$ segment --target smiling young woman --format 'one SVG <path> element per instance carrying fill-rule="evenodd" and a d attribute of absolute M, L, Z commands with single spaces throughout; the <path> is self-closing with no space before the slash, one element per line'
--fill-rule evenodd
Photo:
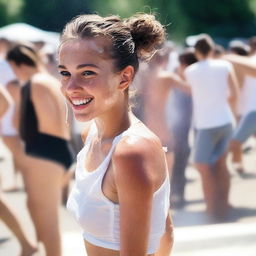
<path fill-rule="evenodd" d="M 163 26 L 157 21 L 153 15 L 141 14 L 123 20 L 116 16 L 102 17 L 95 15 L 80 15 L 67 24 L 63 31 L 59 51 L 59 71 L 61 75 L 62 92 L 71 106 L 77 120 L 85 122 L 90 121 L 90 127 L 84 131 L 85 143 L 77 158 L 76 181 L 68 200 L 67 207 L 72 212 L 84 231 L 83 235 L 88 256 L 115 256 L 169 255 L 172 244 L 172 230 L 171 221 L 168 216 L 169 208 L 169 193 L 170 187 L 165 154 L 162 148 L 159 138 L 134 116 L 129 105 L 129 88 L 139 67 L 139 59 L 149 58 L 161 45 L 165 38 L 165 32 Z"/>

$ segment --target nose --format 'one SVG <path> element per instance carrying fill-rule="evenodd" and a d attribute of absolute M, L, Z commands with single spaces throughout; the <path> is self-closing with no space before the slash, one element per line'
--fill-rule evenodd
<path fill-rule="evenodd" d="M 67 92 L 71 93 L 69 92 L 80 91 L 82 89 L 79 85 L 79 84 L 76 78 L 74 77 L 70 77 L 70 78 L 66 84 L 65 87 L 66 92 Z"/>

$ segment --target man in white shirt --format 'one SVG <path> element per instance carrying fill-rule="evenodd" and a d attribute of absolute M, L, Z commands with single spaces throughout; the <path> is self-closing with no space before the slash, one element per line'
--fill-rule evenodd
<path fill-rule="evenodd" d="M 211 217 L 225 217 L 229 208 L 228 199 L 230 179 L 226 164 L 226 157 L 228 144 L 232 133 L 232 128 L 233 116 L 232 112 L 235 108 L 238 92 L 238 88 L 234 72 L 231 64 L 226 61 L 212 58 L 214 47 L 214 41 L 207 35 L 201 35 L 195 44 L 195 52 L 198 62 L 188 67 L 185 71 L 185 76 L 187 81 L 191 88 L 193 107 L 194 123 L 196 130 L 196 135 L 194 149 L 194 158 L 195 166 L 198 170 L 201 176 L 204 195 L 208 212 Z"/>

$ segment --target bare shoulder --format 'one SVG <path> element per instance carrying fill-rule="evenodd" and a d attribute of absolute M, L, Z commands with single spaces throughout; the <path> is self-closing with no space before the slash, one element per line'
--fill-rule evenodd
<path fill-rule="evenodd" d="M 35 75 L 34 75 L 32 79 L 31 80 L 31 84 L 33 96 L 39 99 L 39 100 L 43 98 L 45 96 L 50 94 L 51 95 L 55 95 L 56 93 L 60 94 L 59 90 L 60 86 L 60 84 L 58 80 L 54 77 L 46 73 L 40 73 Z"/>
<path fill-rule="evenodd" d="M 123 158 L 135 156 L 146 157 L 152 154 L 152 149 L 153 151 L 160 150 L 161 148 L 161 143 L 158 137 L 153 134 L 149 132 L 144 133 L 146 134 L 133 134 L 126 136 L 122 139 L 120 141 L 117 145 L 115 150 L 114 157 L 119 157 Z"/>
<path fill-rule="evenodd" d="M 138 187 L 148 189 L 153 192 L 158 183 L 158 177 L 162 177 L 158 175 L 156 170 L 162 169 L 164 172 L 163 162 L 164 160 L 162 147 L 159 139 L 153 134 L 147 131 L 144 135 L 138 134 L 134 135 L 134 134 L 126 136 L 119 142 L 112 157 L 113 164 L 114 168 L 114 173 L 117 187 L 119 186 L 126 187 L 129 183 L 129 189 L 138 189 Z"/>

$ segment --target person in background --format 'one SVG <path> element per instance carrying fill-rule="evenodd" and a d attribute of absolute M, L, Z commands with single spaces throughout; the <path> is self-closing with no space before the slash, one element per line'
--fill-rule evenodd
<path fill-rule="evenodd" d="M 256 36 L 252 36 L 254 37 L 249 38 L 248 43 L 250 50 L 250 56 L 255 56 L 256 52 Z"/>
<path fill-rule="evenodd" d="M 5 60 L 6 53 L 13 43 L 7 40 L 2 38 L 0 41 L 0 82 L 1 86 L 8 91 L 10 97 L 10 103 L 8 109 L 2 117 L 0 127 L 0 135 L 5 145 L 11 154 L 12 164 L 12 168 L 8 170 L 8 176 L 4 170 L 1 174 L 3 179 L 3 185 L 2 189 L 6 191 L 14 191 L 18 188 L 17 177 L 18 171 L 22 172 L 22 168 L 19 163 L 23 161 L 22 155 L 19 151 L 19 146 L 20 140 L 18 132 L 16 125 L 15 113 L 17 109 L 17 105 L 19 104 L 19 99 L 20 87 L 16 77 L 7 61 Z"/>
<path fill-rule="evenodd" d="M 34 49 L 26 45 L 18 44 L 8 51 L 6 58 L 22 86 L 21 92 L 20 119 L 20 134 L 24 144 L 27 155 L 26 168 L 24 168 L 23 176 L 25 187 L 27 194 L 27 201 L 29 210 L 36 230 L 37 240 L 43 243 L 45 250 L 47 256 L 61 256 L 61 239 L 59 227 L 59 207 L 61 198 L 63 183 L 69 173 L 69 168 L 73 162 L 73 154 L 69 146 L 70 131 L 65 122 L 66 118 L 65 103 L 63 98 L 59 91 L 60 86 L 59 81 L 48 73 L 46 71 L 39 56 Z"/>
<path fill-rule="evenodd" d="M 222 54 L 225 54 L 225 48 L 223 46 L 216 44 L 214 48 L 213 54 L 213 58 L 214 58 L 218 59 L 216 58 L 220 58 L 224 55 Z"/>
<path fill-rule="evenodd" d="M 1 188 L 0 189 L 0 218 L 8 227 L 14 235 L 15 235 L 19 242 L 21 247 L 21 256 L 30 256 L 34 254 L 37 250 L 36 246 L 31 242 L 26 233 L 24 227 L 18 218 L 17 214 L 7 202 L 2 193 Z M 0 121 L 1 123 L 1 119 L 8 109 L 11 103 L 11 97 L 6 90 L 2 87 L 0 87 Z"/>
<path fill-rule="evenodd" d="M 166 67 L 168 60 L 170 50 L 167 44 L 164 44 L 163 48 L 154 54 L 154 55 L 149 62 L 146 70 L 144 70 L 145 76 L 143 82 L 142 94 L 144 99 L 143 100 L 143 120 L 147 127 L 157 135 L 161 141 L 162 145 L 167 148 L 167 161 L 169 170 L 173 169 L 172 168 L 173 162 L 173 142 L 169 130 L 167 122 L 166 109 L 167 102 L 171 84 L 169 72 L 166 71 Z"/>
<path fill-rule="evenodd" d="M 247 140 L 251 136 L 256 134 L 256 78 L 243 74 L 237 67 L 236 70 L 238 69 L 239 75 L 241 78 L 241 89 L 240 87 L 241 92 L 238 107 L 238 111 L 239 115 L 238 124 L 234 132 L 230 146 L 232 155 L 233 165 L 235 170 L 238 174 L 243 175 L 245 171 L 243 166 L 242 159 L 242 146 Z M 242 56 L 249 56 L 250 51 L 247 45 L 240 44 L 240 46 L 236 45 L 230 48 L 230 52 Z M 251 61 L 256 63 L 256 56 L 252 54 L 248 59 Z"/>
<path fill-rule="evenodd" d="M 165 154 L 159 138 L 134 116 L 129 106 L 129 88 L 139 67 L 139 59 L 150 58 L 165 40 L 165 30 L 153 15 L 139 14 L 126 19 L 121 19 L 117 16 L 103 17 L 96 15 L 82 15 L 75 18 L 66 25 L 62 33 L 59 51 L 59 68 L 62 86 L 61 90 L 67 101 L 71 106 L 76 119 L 84 122 L 91 121 L 89 130 L 84 130 L 85 145 L 78 155 L 75 184 L 68 200 L 67 207 L 72 212 L 82 228 L 85 245 L 88 256 L 101 255 L 115 256 L 120 255 L 170 255 L 172 243 L 172 230 L 171 221 L 168 216 L 169 208 L 169 194 L 170 188 L 168 170 Z"/>
<path fill-rule="evenodd" d="M 199 60 L 185 69 L 185 77 L 191 88 L 193 107 L 194 124 L 196 129 L 196 134 L 194 146 L 194 165 L 199 172 L 201 177 L 204 196 L 206 204 L 206 209 L 209 215 L 215 219 L 223 218 L 227 217 L 230 208 L 229 201 L 230 178 L 227 166 L 226 160 L 228 144 L 232 134 L 233 113 L 235 113 L 235 109 L 238 96 L 238 87 L 234 71 L 230 63 L 226 61 L 212 58 L 214 47 L 214 43 L 210 36 L 204 34 L 199 36 L 194 46 L 196 58 Z"/>
<path fill-rule="evenodd" d="M 190 152 L 189 139 L 189 133 L 191 125 L 192 115 L 192 100 L 190 95 L 182 90 L 178 86 L 171 91 L 171 93 L 168 118 L 171 129 L 171 133 L 173 140 L 174 163 L 173 164 L 171 180 L 171 205 L 175 208 L 182 208 L 185 203 L 185 185 L 186 183 L 185 172 L 188 162 Z M 184 72 L 185 68 L 194 63 L 197 62 L 194 52 L 193 48 L 186 48 L 178 55 L 179 65 L 176 72 L 180 77 L 184 79 Z"/>

